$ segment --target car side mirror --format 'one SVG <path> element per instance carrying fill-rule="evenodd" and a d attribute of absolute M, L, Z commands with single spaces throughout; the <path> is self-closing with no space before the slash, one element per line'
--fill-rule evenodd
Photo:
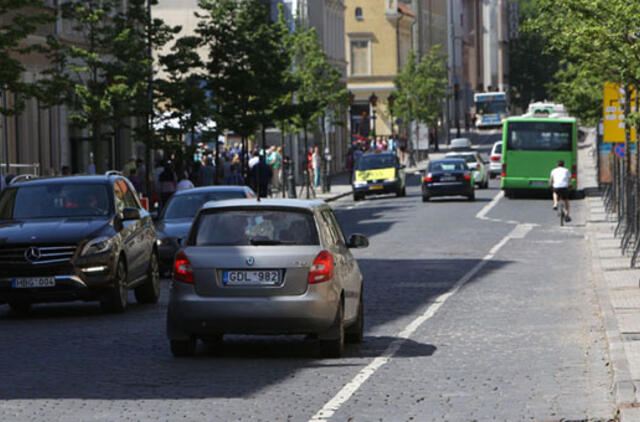
<path fill-rule="evenodd" d="M 354 234 L 350 235 L 347 243 L 347 247 L 356 249 L 361 248 L 365 248 L 369 246 L 369 241 L 367 237 L 361 234 Z"/>
<path fill-rule="evenodd" d="M 139 209 L 131 207 L 125 207 L 122 212 L 122 216 L 121 220 L 123 221 L 140 220 L 140 217 L 141 218 Z"/>

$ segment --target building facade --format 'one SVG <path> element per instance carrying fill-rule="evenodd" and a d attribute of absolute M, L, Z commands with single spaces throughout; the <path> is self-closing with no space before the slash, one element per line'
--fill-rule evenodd
<path fill-rule="evenodd" d="M 80 129 L 70 125 L 69 110 L 66 106 L 45 107 L 35 99 L 26 100 L 24 111 L 14 116 L 0 116 L 0 160 L 3 174 L 12 174 L 35 173 L 41 175 L 58 174 L 63 166 L 67 166 L 75 173 L 87 172 L 92 161 L 99 172 L 121 167 L 136 151 L 128 130 L 123 130 L 116 135 L 112 134 L 99 144 L 91 142 L 88 129 Z M 83 34 L 73 30 L 70 22 L 61 19 L 57 11 L 58 1 L 50 0 L 45 2 L 44 11 L 58 17 L 55 22 L 41 26 L 36 33 L 28 38 L 27 43 L 43 44 L 48 36 L 56 37 L 63 42 L 82 45 L 86 39 Z M 24 69 L 23 82 L 34 82 L 43 78 L 43 72 L 51 65 L 43 54 L 33 53 L 19 57 Z M 10 92 L 0 89 L 0 100 L 5 105 L 12 106 L 15 96 Z M 125 6 L 127 0 L 123 0 L 121 7 Z"/>
<path fill-rule="evenodd" d="M 347 80 L 348 88 L 352 94 L 351 115 L 350 124 L 352 133 L 356 133 L 361 136 L 388 136 L 392 135 L 391 112 L 387 99 L 395 90 L 394 79 L 407 61 L 408 54 L 413 48 L 413 27 L 415 20 L 415 14 L 406 3 L 395 0 L 345 0 L 345 9 L 346 32 L 345 47 L 347 55 Z M 395 125 L 392 133 L 396 133 Z"/>

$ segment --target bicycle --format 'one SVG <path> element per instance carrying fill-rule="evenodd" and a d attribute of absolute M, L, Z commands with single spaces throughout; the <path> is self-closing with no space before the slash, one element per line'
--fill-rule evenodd
<path fill-rule="evenodd" d="M 558 204 L 558 209 L 557 211 L 560 218 L 560 226 L 564 226 L 566 219 L 565 205 L 564 201 L 560 200 Z"/>

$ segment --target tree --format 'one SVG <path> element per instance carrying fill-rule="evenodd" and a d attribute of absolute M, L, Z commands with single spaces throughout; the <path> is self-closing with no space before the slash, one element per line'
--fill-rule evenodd
<path fill-rule="evenodd" d="M 298 24 L 293 35 L 294 59 L 294 77 L 297 82 L 298 88 L 295 94 L 295 114 L 293 120 L 297 127 L 303 131 L 304 139 L 305 155 L 308 150 L 308 133 L 311 128 L 317 125 L 319 119 L 323 120 L 328 109 L 333 108 L 339 108 L 348 103 L 348 92 L 341 83 L 341 73 L 327 61 L 326 55 L 318 39 L 315 29 Z M 308 176 L 307 165 L 305 165 L 305 185 L 308 199 L 309 195 L 308 187 L 310 182 Z M 323 144 L 324 142 L 324 129 L 323 131 Z"/>
<path fill-rule="evenodd" d="M 431 127 L 435 126 L 442 109 L 442 101 L 446 96 L 447 79 L 446 62 L 446 57 L 441 54 L 437 45 L 420 60 L 413 51 L 409 52 L 406 64 L 394 80 L 396 88 L 396 99 L 394 105 L 394 114 L 407 122 L 415 122 L 415 129 L 416 137 L 419 137 L 419 124 L 424 123 Z"/>
<path fill-rule="evenodd" d="M 548 38 L 542 32 L 529 29 L 525 26 L 521 26 L 520 37 L 509 41 L 510 95 L 512 103 L 521 109 L 526 109 L 531 101 L 550 99 L 552 94 L 550 89 L 555 81 L 556 72 L 560 69 L 561 56 L 557 52 L 541 47 L 549 44 Z M 519 5 L 520 14 L 519 19 L 521 24 L 537 15 L 536 0 L 520 0 Z"/>
<path fill-rule="evenodd" d="M 88 128 L 93 142 L 94 150 L 104 151 L 101 141 L 107 139 L 107 130 L 113 123 L 113 106 L 127 90 L 124 75 L 111 73 L 106 55 L 111 44 L 112 22 L 110 18 L 115 9 L 113 0 L 75 0 L 61 4 L 61 16 L 71 22 L 73 30 L 83 35 L 84 44 L 67 43 L 55 37 L 48 37 L 49 56 L 52 67 L 43 72 L 49 77 L 40 83 L 41 97 L 48 104 L 66 103 L 71 106 L 70 119 L 73 126 L 80 128 Z"/>
<path fill-rule="evenodd" d="M 157 0 L 128 0 L 126 9 L 114 16 L 110 37 L 112 41 L 108 52 L 115 60 L 109 64 L 109 74 L 120 78 L 122 90 L 118 94 L 119 102 L 114 105 L 114 122 L 116 139 L 118 143 L 118 126 L 128 119 L 134 123 L 132 129 L 135 140 L 145 145 L 145 164 L 146 174 L 142 176 L 145 182 L 145 187 L 148 193 L 148 185 L 151 178 L 151 151 L 162 145 L 161 138 L 153 126 L 153 122 L 157 120 L 158 101 L 154 81 L 153 52 L 159 50 L 174 38 L 181 28 L 177 26 L 171 27 L 160 19 L 151 17 L 151 7 L 157 4 Z"/>
<path fill-rule="evenodd" d="M 36 51 L 42 51 L 43 45 L 28 44 L 27 40 L 30 35 L 34 34 L 40 25 L 53 22 L 56 17 L 51 13 L 38 11 L 44 9 L 44 0 L 0 0 L 0 17 L 2 17 L 2 31 L 0 31 L 0 87 L 15 94 L 13 105 L 0 105 L 0 114 L 7 115 L 15 115 L 23 110 L 27 98 L 32 96 L 36 91 L 34 84 L 25 83 L 22 79 L 25 68 L 18 57 Z"/>

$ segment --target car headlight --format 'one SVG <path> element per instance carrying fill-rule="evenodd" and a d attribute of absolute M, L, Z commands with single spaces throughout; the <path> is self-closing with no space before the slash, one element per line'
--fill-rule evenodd
<path fill-rule="evenodd" d="M 395 182 L 396 180 L 396 178 L 388 178 L 390 179 L 386 179 L 385 182 Z"/>
<path fill-rule="evenodd" d="M 367 182 L 365 181 L 355 181 L 354 184 L 355 187 L 362 187 L 367 185 Z"/>
<path fill-rule="evenodd" d="M 105 237 L 101 237 L 94 239 L 90 240 L 84 247 L 81 254 L 83 256 L 97 254 L 102 253 L 107 251 L 112 248 L 113 242 L 113 238 Z"/>

